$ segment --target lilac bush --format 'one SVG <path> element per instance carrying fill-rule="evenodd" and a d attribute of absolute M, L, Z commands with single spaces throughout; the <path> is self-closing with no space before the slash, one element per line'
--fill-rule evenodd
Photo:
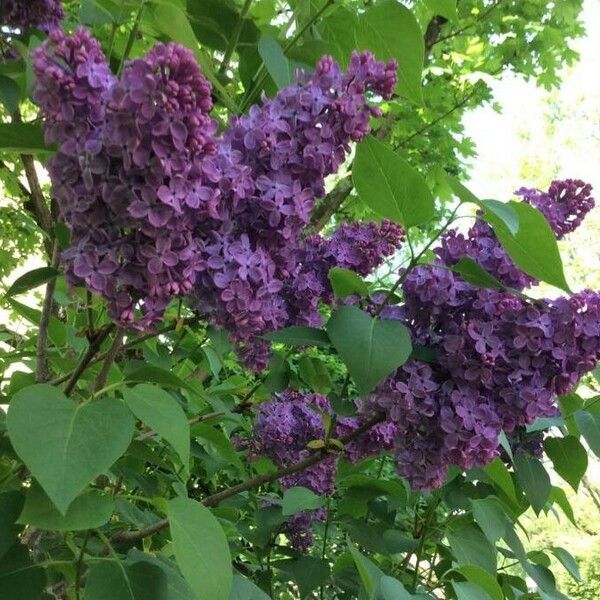
<path fill-rule="evenodd" d="M 32 58 L 37 81 L 34 98 L 44 110 L 46 139 L 60 148 L 49 164 L 53 193 L 73 237 L 62 257 L 70 284 L 83 286 L 107 300 L 111 317 L 121 325 L 151 330 L 174 299 L 187 299 L 198 314 L 229 333 L 244 364 L 256 372 L 267 366 L 271 346 L 260 334 L 293 325 L 322 326 L 322 310 L 335 302 L 328 275 L 332 267 L 343 267 L 366 277 L 402 246 L 405 230 L 392 222 L 343 224 L 328 237 L 305 234 L 316 199 L 325 195 L 325 179 L 339 169 L 355 143 L 370 131 L 370 119 L 382 114 L 369 100 L 391 97 L 396 83 L 395 62 L 378 63 L 369 52 L 353 53 L 346 73 L 328 56 L 321 58 L 312 74 L 299 72 L 295 83 L 250 109 L 247 115 L 233 117 L 221 135 L 211 115 L 211 87 L 188 50 L 175 44 L 157 44 L 145 57 L 127 62 L 120 77 L 113 76 L 97 42 L 83 28 L 68 36 L 56 29 Z M 350 463 L 392 449 L 400 472 L 417 490 L 442 486 L 449 464 L 466 469 L 487 464 L 498 454 L 500 432 L 520 441 L 523 428 L 538 418 L 556 415 L 556 397 L 569 392 L 600 358 L 600 295 L 590 290 L 555 300 L 530 301 L 517 294 L 538 282 L 515 265 L 487 223 L 478 218 L 466 234 L 451 229 L 442 236 L 434 262 L 404 274 L 402 305 L 381 307 L 384 297 L 372 298 L 371 312 L 405 323 L 415 343 L 434 351 L 432 363 L 412 358 L 378 386 L 360 407 L 360 415 L 338 419 L 333 434 L 339 438 L 354 432 L 373 412 L 384 413 L 387 419 L 348 444 L 343 454 Z M 325 396 L 289 390 L 260 405 L 249 445 L 250 455 L 267 455 L 278 467 L 287 468 L 310 454 L 309 442 L 325 438 L 323 415 L 332 411 Z M 578 180 L 554 181 L 547 192 L 522 188 L 516 193 L 544 214 L 559 239 L 576 228 L 592 207 L 591 187 Z M 338 457 L 332 455 L 308 468 L 281 478 L 283 489 L 302 485 L 318 494 L 333 494 Z M 507 287 L 501 291 L 475 288 L 450 269 L 464 256 L 471 258 Z M 295 515 L 285 526 L 294 546 L 305 548 L 311 543 L 311 524 L 325 515 L 319 511 Z"/>

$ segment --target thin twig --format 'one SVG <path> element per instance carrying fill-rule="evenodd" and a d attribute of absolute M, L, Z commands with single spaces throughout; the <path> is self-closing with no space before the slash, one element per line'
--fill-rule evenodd
<path fill-rule="evenodd" d="M 215 506 L 226 499 L 248 490 L 257 488 L 265 484 L 278 480 L 283 477 L 303 470 L 333 455 L 326 449 L 320 449 L 301 461 L 271 473 L 260 475 L 205 498 L 202 502 L 207 507 Z M 123 531 L 116 534 L 110 539 L 111 545 L 129 542 L 136 542 L 162 530 L 168 526 L 168 520 L 164 519 L 148 527 L 133 531 Z M 340 441 L 345 444 L 355 439 L 386 418 L 384 414 L 377 414 L 348 435 L 341 438 Z"/>
<path fill-rule="evenodd" d="M 115 325 L 111 323 L 98 331 L 94 337 L 90 342 L 87 350 L 84 356 L 73 372 L 71 373 L 64 390 L 65 395 L 69 396 L 74 389 L 80 377 L 92 361 L 104 341 L 115 327 Z"/>
<path fill-rule="evenodd" d="M 163 334 L 168 333 L 176 329 L 180 323 L 175 322 L 168 325 L 163 328 L 152 333 L 145 334 L 139 337 L 133 339 L 122 345 L 122 349 L 126 350 L 148 340 Z M 72 376 L 74 372 L 70 372 L 49 382 L 53 385 L 57 385 L 66 381 Z M 90 366 L 104 360 L 108 356 L 108 351 L 100 354 L 88 362 L 88 366 Z M 183 324 L 188 325 L 196 322 L 197 318 L 191 318 L 184 321 Z"/>
<path fill-rule="evenodd" d="M 232 33 L 227 47 L 224 54 L 218 73 L 222 76 L 226 71 L 232 56 L 237 46 L 243 27 L 245 18 L 249 10 L 253 0 L 246 0 L 238 16 L 238 20 Z"/>
<path fill-rule="evenodd" d="M 483 12 L 472 22 L 445 36 L 440 37 L 431 44 L 432 46 L 457 36 L 474 27 L 484 20 L 487 16 L 501 4 L 505 0 L 498 0 L 487 9 Z"/>
<path fill-rule="evenodd" d="M 54 226 L 52 217 L 44 196 L 35 167 L 33 156 L 26 154 L 22 154 L 21 159 L 26 177 L 29 187 L 29 196 L 35 219 L 38 225 L 48 236 L 44 243 L 49 256 L 52 255 L 53 249 L 52 240 L 54 236 Z"/>
<path fill-rule="evenodd" d="M 89 529 L 85 532 L 85 535 L 80 551 L 78 558 L 76 567 L 75 588 L 75 594 L 76 600 L 80 600 L 81 577 L 82 575 L 83 559 L 86 547 L 91 533 Z"/>
<path fill-rule="evenodd" d="M 117 328 L 113 342 L 106 354 L 103 364 L 94 384 L 93 392 L 99 392 L 105 385 L 112 365 L 116 357 L 123 345 L 124 330 L 121 328 Z"/>
<path fill-rule="evenodd" d="M 394 148 L 397 149 L 404 147 L 411 141 L 425 132 L 449 116 L 457 110 L 467 104 L 470 99 L 474 97 L 479 90 L 477 85 L 475 85 L 470 93 L 463 98 L 449 109 L 410 135 L 399 142 Z"/>
<path fill-rule="evenodd" d="M 48 331 L 53 309 L 53 300 L 56 283 L 56 276 L 47 282 L 39 327 L 36 356 L 37 361 L 36 370 L 36 383 L 45 383 L 49 378 L 48 353 Z M 53 244 L 51 266 L 56 269 L 58 267 L 59 255 L 58 241 L 56 239 Z"/>
<path fill-rule="evenodd" d="M 129 35 L 125 49 L 119 65 L 118 73 L 121 73 L 123 69 L 125 63 L 128 58 L 134 43 L 141 20 L 141 19 L 147 0 L 142 0 L 137 12 L 132 28 Z"/>
<path fill-rule="evenodd" d="M 248 92 L 242 103 L 240 108 L 241 112 L 245 112 L 249 107 L 256 92 L 259 91 L 267 77 L 266 65 L 263 61 L 254 76 Z M 329 7 L 334 4 L 334 0 L 325 0 L 323 5 L 298 31 L 294 36 L 283 48 L 284 54 L 290 50 L 311 26 L 315 24 Z"/>

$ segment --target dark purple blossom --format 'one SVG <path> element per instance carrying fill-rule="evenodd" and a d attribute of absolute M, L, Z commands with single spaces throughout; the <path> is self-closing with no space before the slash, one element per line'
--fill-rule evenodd
<path fill-rule="evenodd" d="M 14 29 L 24 30 L 30 28 L 35 28 L 47 32 L 59 27 L 61 21 L 64 17 L 64 13 L 61 0 L 2 0 L 0 3 L 0 20 L 2 25 Z"/>
<path fill-rule="evenodd" d="M 546 192 L 537 189 L 527 188 L 521 188 L 514 192 L 543 213 L 558 239 L 562 239 L 565 235 L 574 231 L 582 222 L 584 218 L 594 206 L 595 202 L 591 195 L 592 186 L 580 180 L 574 179 L 554 180 Z"/>

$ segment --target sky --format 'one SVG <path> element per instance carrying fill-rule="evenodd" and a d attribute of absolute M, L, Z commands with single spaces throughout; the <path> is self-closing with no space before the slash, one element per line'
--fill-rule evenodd
<path fill-rule="evenodd" d="M 582 18 L 588 33 L 584 36 L 571 44 L 581 55 L 580 61 L 563 72 L 561 88 L 550 93 L 511 73 L 491 82 L 495 98 L 502 107 L 502 113 L 496 113 L 491 106 L 481 107 L 466 114 L 463 121 L 467 135 L 475 141 L 479 157 L 472 163 L 470 188 L 481 197 L 503 200 L 509 198 L 513 190 L 521 186 L 547 186 L 550 178 L 581 178 L 593 184 L 595 189 L 600 190 L 600 82 L 598 60 L 600 53 L 600 37 L 596 34 L 600 23 L 600 0 L 585 0 Z"/>

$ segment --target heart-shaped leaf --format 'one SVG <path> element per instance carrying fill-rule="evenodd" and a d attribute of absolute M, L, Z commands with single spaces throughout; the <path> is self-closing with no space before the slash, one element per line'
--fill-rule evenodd
<path fill-rule="evenodd" d="M 123 403 L 113 398 L 104 398 L 88 404 L 76 405 L 57 389 L 47 384 L 38 384 L 21 389 L 12 399 L 7 416 L 8 433 L 14 449 L 61 513 L 65 515 L 70 504 L 91 480 L 105 471 L 125 452 L 131 440 L 134 429 L 134 419 Z"/>
<path fill-rule="evenodd" d="M 390 374 L 408 359 L 412 350 L 410 335 L 406 327 L 399 322 L 374 318 L 354 306 L 342 306 L 335 311 L 327 324 L 327 331 L 332 342 L 348 369 L 356 384 L 361 395 L 367 394 L 385 377 Z"/>
<path fill-rule="evenodd" d="M 77 497 L 70 505 L 65 516 L 61 515 L 39 485 L 34 484 L 28 492 L 22 512 L 18 520 L 19 523 L 29 525 L 41 529 L 64 531 L 76 531 L 99 527 L 103 525 L 109 520 L 114 508 L 114 501 L 111 495 L 103 495 L 97 490 L 91 490 Z"/>

